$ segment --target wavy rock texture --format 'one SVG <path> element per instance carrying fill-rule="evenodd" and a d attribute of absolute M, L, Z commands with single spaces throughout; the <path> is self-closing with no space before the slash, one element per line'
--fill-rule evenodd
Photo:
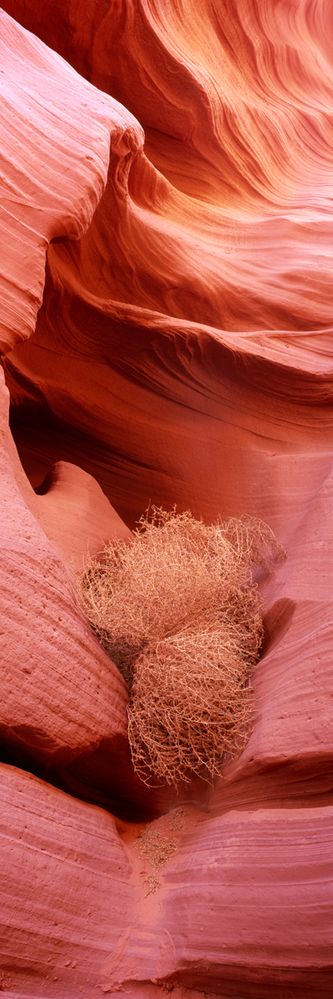
<path fill-rule="evenodd" d="M 132 851 L 150 867 L 150 875 L 139 873 L 138 878 L 150 899 L 150 911 L 146 905 L 142 921 L 146 929 L 148 946 L 142 948 L 139 956 L 131 951 L 138 941 L 137 928 L 131 936 L 125 960 L 111 959 L 107 971 L 110 988 L 115 988 L 125 973 L 136 979 L 142 975 L 142 963 L 148 978 L 166 979 L 171 984 L 216 992 L 220 995 L 264 999 L 268 996 L 328 995 L 332 979 L 332 920 L 330 916 L 332 808 L 310 808 L 306 823 L 301 808 L 248 809 L 244 807 L 215 818 L 189 816 L 189 809 L 179 809 L 157 822 L 149 834 L 142 834 Z"/>
<path fill-rule="evenodd" d="M 1 76 L 1 109 L 0 128 L 3 163 L 0 232 L 2 250 L 1 271 L 2 297 L 1 324 L 1 349 L 5 350 L 33 331 L 43 292 L 46 250 L 50 239 L 78 238 L 89 224 L 104 187 L 109 154 L 110 132 L 114 132 L 116 143 L 128 127 L 131 134 L 135 132 L 135 121 L 118 105 L 86 83 L 55 53 L 48 52 L 38 39 L 26 33 L 2 12 L 0 46 Z"/>
<path fill-rule="evenodd" d="M 1 938 L 3 980 L 10 996 L 14 988 L 32 996 L 91 996 L 95 993 L 102 962 L 117 945 L 128 924 L 131 901 L 128 860 L 120 842 L 112 816 L 94 807 L 87 806 L 29 775 L 10 767 L 2 766 L 0 779 L 2 856 L 4 865 L 1 889 Z"/>
<path fill-rule="evenodd" d="M 108 521 L 105 516 L 106 498 L 90 477 L 71 466 L 61 465 L 62 485 L 57 488 L 62 501 L 54 505 L 56 487 L 45 497 L 36 497 L 24 474 L 8 430 L 2 430 L 0 444 L 1 496 L 1 551 L 0 566 L 1 588 L 0 616 L 1 640 L 1 683 L 0 734 L 2 750 L 8 759 L 28 765 L 59 780 L 84 796 L 103 801 L 125 813 L 133 797 L 140 807 L 146 798 L 132 772 L 127 741 L 126 695 L 125 685 L 118 671 L 95 640 L 76 603 L 69 561 L 62 541 L 57 547 L 42 529 L 43 522 L 51 537 L 61 533 L 63 507 L 68 496 L 68 507 L 64 520 L 65 536 L 71 514 L 70 503 L 74 485 L 76 509 L 84 534 L 84 543 L 92 552 L 109 535 L 117 532 L 119 519 L 109 506 Z M 95 515 L 99 515 L 100 535 L 96 546 L 96 526 L 89 535 L 90 513 L 86 516 L 85 499 L 88 488 Z M 8 421 L 8 391 L 2 387 L 2 425 Z M 78 556 L 74 533 L 74 566 Z"/>
<path fill-rule="evenodd" d="M 6 49 L 4 121 L 15 107 L 22 146 L 7 127 L 6 242 L 1 330 L 7 353 L 4 366 L 12 402 L 12 428 L 30 486 L 8 434 L 4 446 L 6 510 L 7 676 L 4 716 L 6 750 L 13 754 L 25 725 L 23 751 L 9 760 L 30 767 L 32 732 L 39 731 L 38 758 L 65 752 L 59 769 L 42 775 L 124 813 L 124 799 L 137 819 L 140 800 L 125 752 L 125 695 L 121 681 L 83 625 L 73 604 L 68 575 L 89 550 L 96 552 L 108 534 L 126 533 L 148 501 L 189 508 L 209 521 L 219 514 L 253 513 L 268 520 L 287 549 L 288 559 L 262 587 L 266 626 L 265 652 L 254 673 L 255 726 L 245 751 L 213 790 L 193 789 L 193 804 L 179 804 L 147 827 L 114 823 L 110 816 L 9 768 L 5 775 L 16 799 L 18 785 L 26 788 L 21 822 L 37 794 L 41 816 L 76 814 L 68 849 L 74 848 L 78 827 L 99 829 L 116 883 L 122 883 L 118 936 L 109 884 L 100 876 L 84 931 L 90 947 L 81 955 L 88 985 L 63 967 L 57 983 L 46 977 L 43 939 L 33 982 L 26 967 L 14 982 L 15 995 L 77 996 L 103 993 L 153 999 L 172 986 L 176 999 L 198 992 L 255 999 L 332 995 L 331 855 L 332 781 L 332 384 L 332 97 L 331 6 L 328 0 L 263 0 L 136 1 L 42 4 L 17 0 L 4 7 L 69 61 L 79 74 L 4 14 L 1 46 Z M 42 911 L 53 911 L 57 897 L 49 856 L 62 849 L 65 833 L 56 831 L 50 852 L 48 834 L 40 847 Z M 27 894 L 31 884 L 27 851 L 10 818 L 7 832 L 17 863 L 25 863 Z M 29 946 L 29 927 L 24 918 L 15 922 L 13 954 Z M 75 892 L 86 898 L 86 872 L 74 861 Z M 34 671 L 23 676 L 22 650 L 33 643 Z M 48 241 L 44 298 L 34 331 Z M 76 961 L 77 945 L 69 932 L 68 961 Z M 15 577 L 25 595 L 23 611 L 13 586 Z M 102 938 L 97 956 L 96 927 L 99 919 Z M 69 905 L 62 918 L 72 926 Z"/>

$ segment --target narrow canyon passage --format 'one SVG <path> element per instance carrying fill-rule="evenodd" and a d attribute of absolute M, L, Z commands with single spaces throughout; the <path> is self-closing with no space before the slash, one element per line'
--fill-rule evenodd
<path fill-rule="evenodd" d="M 14 999 L 76 999 L 104 995 L 129 999 L 157 999 L 169 990 L 176 999 L 330 997 L 332 992 L 332 555 L 333 441 L 332 286 L 332 11 L 330 0 L 103 0 L 69 1 L 4 0 L 0 18 L 0 121 L 1 143 L 0 258 L 1 430 L 1 676 L 0 725 L 1 841 L 0 992 Z M 149 503 L 190 511 L 208 525 L 218 518 L 256 516 L 268 523 L 288 555 L 260 585 L 265 631 L 264 649 L 252 675 L 255 724 L 245 749 L 212 786 L 199 780 L 177 788 L 147 788 L 134 771 L 127 738 L 127 690 L 123 678 L 88 626 L 77 600 L 74 574 L 112 538 L 127 539 Z"/>

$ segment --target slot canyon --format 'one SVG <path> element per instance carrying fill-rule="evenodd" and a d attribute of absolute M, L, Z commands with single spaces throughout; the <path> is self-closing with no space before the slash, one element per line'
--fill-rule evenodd
<path fill-rule="evenodd" d="M 333 459 L 333 7 L 329 0 L 9 0 L 2 0 L 0 19 L 0 110 L 1 578 L 0 820 L 1 836 L 0 993 L 11 999 L 162 999 L 169 991 L 175 999 L 329 999 L 333 991 Z M 75 591 L 76 573 L 112 539 L 127 541 L 148 504 L 192 513 L 207 524 L 230 517 L 259 517 L 271 527 L 287 556 L 260 584 L 265 633 L 262 654 L 252 673 L 254 722 L 247 745 L 212 784 L 194 781 L 179 788 L 145 786 L 133 768 L 127 733 L 128 694 L 125 682 L 84 618 Z"/>

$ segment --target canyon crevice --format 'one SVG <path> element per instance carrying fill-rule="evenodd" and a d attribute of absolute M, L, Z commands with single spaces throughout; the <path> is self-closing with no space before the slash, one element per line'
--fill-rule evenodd
<path fill-rule="evenodd" d="M 332 196 L 332 10 L 329 0 L 219 0 L 91 0 L 35 4 L 30 0 L 7 0 L 0 14 L 0 120 L 2 169 L 0 214 L 1 472 L 1 667 L 0 750 L 2 880 L 0 992 L 14 999 L 85 999 L 103 994 L 126 999 L 156 999 L 169 990 L 176 999 L 330 997 L 332 990 L 332 760 L 333 531 Z M 213 788 L 196 783 L 177 792 L 145 788 L 133 771 L 127 738 L 126 683 L 85 622 L 75 592 L 75 573 L 112 537 L 126 538 L 149 503 L 186 510 L 206 520 L 249 514 L 269 522 L 288 556 L 261 585 L 265 627 L 264 652 L 253 673 L 254 727 L 246 747 Z"/>

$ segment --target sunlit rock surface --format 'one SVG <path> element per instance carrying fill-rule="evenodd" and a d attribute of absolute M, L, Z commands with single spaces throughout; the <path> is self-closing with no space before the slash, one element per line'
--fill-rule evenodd
<path fill-rule="evenodd" d="M 30 996 L 65 999 L 121 992 L 126 999 L 157 999 L 168 986 L 176 999 L 206 994 L 249 999 L 332 996 L 332 552 L 332 385 L 332 13 L 330 1 L 195 0 L 44 3 L 14 0 L 1 15 L 0 127 L 3 168 L 0 227 L 1 339 L 15 445 L 8 430 L 7 397 L 4 389 L 2 449 L 2 622 L 1 739 L 5 864 L 1 992 L 20 999 Z M 208 521 L 219 515 L 250 513 L 267 519 L 286 548 L 288 558 L 262 586 L 266 631 L 264 654 L 253 677 L 255 724 L 246 749 L 213 789 L 193 789 L 171 801 L 164 815 L 147 825 L 139 824 L 154 801 L 133 777 L 126 740 L 126 693 L 123 682 L 84 624 L 73 593 L 73 572 L 111 536 L 125 537 L 149 501 L 190 509 Z"/>
<path fill-rule="evenodd" d="M 0 39 L 1 87 L 0 123 L 2 166 L 2 180 L 0 224 L 2 305 L 0 325 L 1 349 L 5 350 L 32 333 L 43 294 L 46 250 L 50 240 L 78 238 L 89 224 L 104 187 L 109 156 L 110 134 L 114 132 L 116 143 L 128 127 L 131 134 L 135 132 L 135 122 L 125 110 L 82 80 L 58 55 L 46 49 L 37 38 L 25 32 L 1 11 L 0 16 Z"/>

